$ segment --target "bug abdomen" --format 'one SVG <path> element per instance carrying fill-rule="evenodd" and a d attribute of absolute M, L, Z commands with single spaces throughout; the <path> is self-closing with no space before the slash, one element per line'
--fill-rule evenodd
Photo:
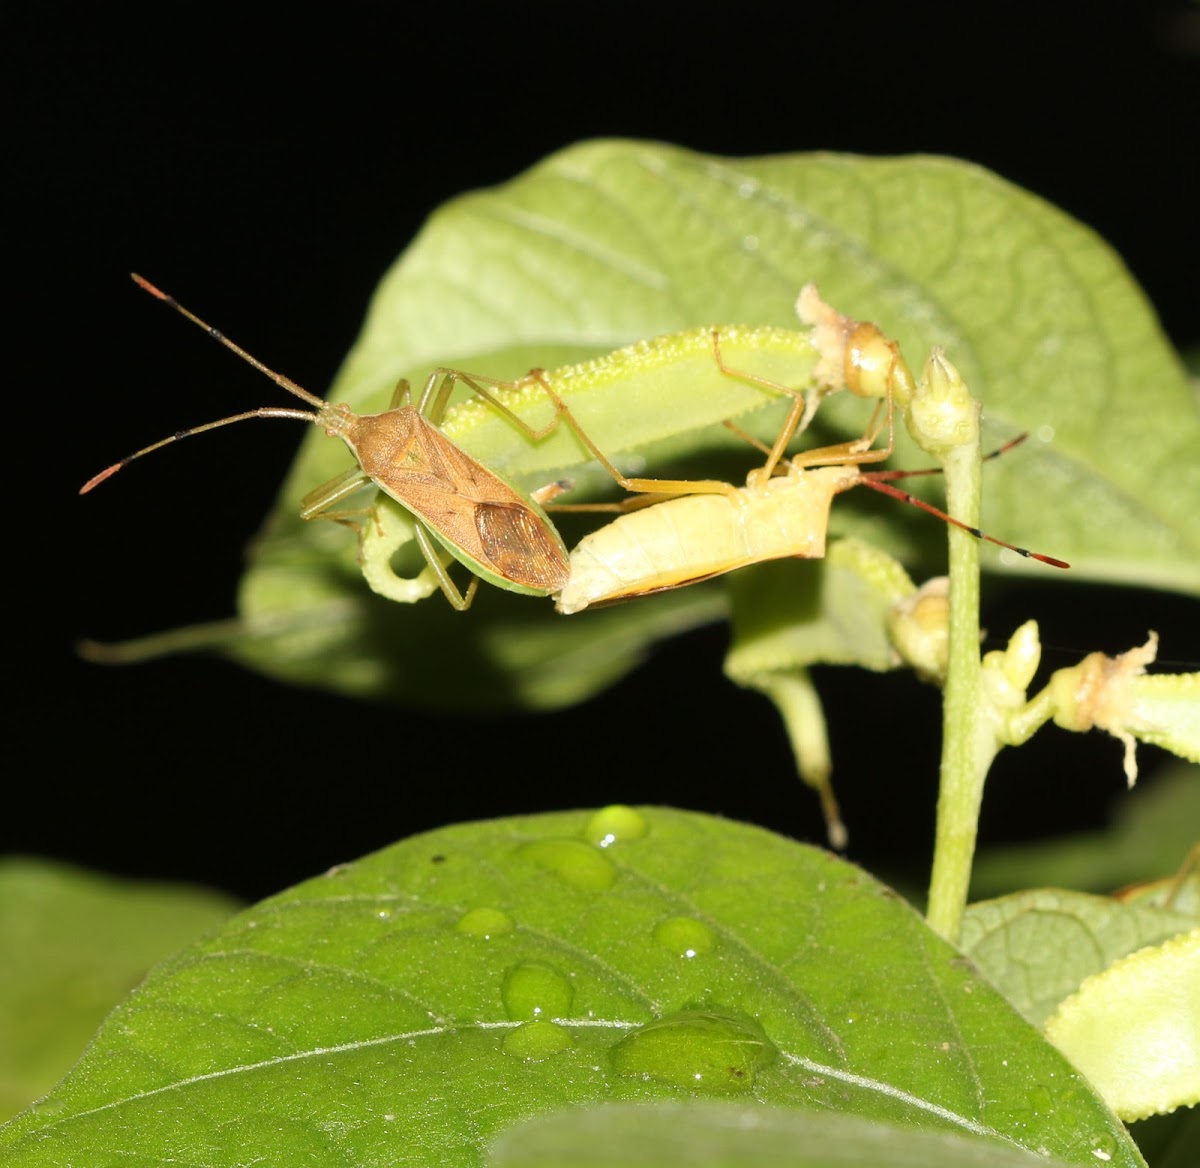
<path fill-rule="evenodd" d="M 856 468 L 831 467 L 794 472 L 741 488 L 734 496 L 707 494 L 672 499 L 623 516 L 583 539 L 570 555 L 570 576 L 556 604 L 560 612 L 574 613 L 592 604 L 616 601 L 697 582 L 756 562 L 785 557 L 817 558 L 824 555 L 826 531 L 832 496 L 858 480 Z"/>

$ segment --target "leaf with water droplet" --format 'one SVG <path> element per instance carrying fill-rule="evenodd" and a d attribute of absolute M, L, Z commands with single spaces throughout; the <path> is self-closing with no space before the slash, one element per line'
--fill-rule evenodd
<path fill-rule="evenodd" d="M 505 974 L 502 991 L 505 1007 L 509 1017 L 514 1020 L 548 1020 L 568 1015 L 573 995 L 569 980 L 552 963 L 522 960 Z"/>
<path fill-rule="evenodd" d="M 574 1043 L 569 1029 L 562 1025 L 547 1021 L 528 1021 L 506 1032 L 501 1046 L 505 1054 L 529 1062 L 541 1062 L 572 1047 Z"/>
<path fill-rule="evenodd" d="M 643 808 L 644 834 L 600 848 L 587 810 L 460 825 L 413 838 L 265 901 L 156 970 L 107 1022 L 82 1060 L 38 1111 L 27 1112 L 0 1131 L 0 1158 L 7 1168 L 108 1168 L 115 1148 L 140 1162 L 199 1162 L 222 1168 L 265 1157 L 274 1164 L 435 1163 L 451 1168 L 479 1164 L 489 1143 L 515 1122 L 561 1107 L 726 1094 L 781 1110 L 812 1109 L 1045 1151 L 1070 1163 L 1090 1166 L 1097 1133 L 1112 1141 L 1113 1164 L 1131 1168 L 1138 1159 L 1125 1131 L 1065 1060 L 896 894 L 844 860 L 741 823 L 659 808 Z M 713 935 L 710 952 L 686 960 L 658 934 L 672 918 L 698 922 Z M 513 926 L 505 932 L 461 928 L 472 907 L 500 915 Z M 604 864 L 604 880 L 574 878 L 592 871 L 581 848 Z M 1035 1115 L 1029 1093 L 1050 1087 Z"/>
<path fill-rule="evenodd" d="M 609 1052 L 610 1065 L 618 1074 L 674 1085 L 702 1095 L 748 1094 L 755 1087 L 758 1074 L 775 1060 L 779 1053 L 755 1020 L 712 1007 L 700 1010 L 683 1010 L 649 1022 L 622 1038 Z"/>
<path fill-rule="evenodd" d="M 582 834 L 586 840 L 600 847 L 609 847 L 616 843 L 640 839 L 646 834 L 647 825 L 643 816 L 636 809 L 622 805 L 612 805 L 596 811 L 589 820 Z"/>
<path fill-rule="evenodd" d="M 457 930 L 468 935 L 487 940 L 510 933 L 515 926 L 508 914 L 498 909 L 487 907 L 477 907 L 469 910 L 462 915 L 454 925 Z"/>
<path fill-rule="evenodd" d="M 655 928 L 654 937 L 659 944 L 682 957 L 691 959 L 709 952 L 717 942 L 712 929 L 703 922 L 690 917 L 672 916 L 661 921 Z"/>

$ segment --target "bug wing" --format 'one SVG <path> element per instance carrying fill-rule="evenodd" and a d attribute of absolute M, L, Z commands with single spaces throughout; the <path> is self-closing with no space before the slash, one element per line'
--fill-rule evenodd
<path fill-rule="evenodd" d="M 555 591 L 565 582 L 568 568 L 566 548 L 543 512 L 492 471 L 454 444 L 415 412 L 410 419 L 414 426 L 404 442 L 371 452 L 377 456 L 363 466 L 380 487 L 426 524 L 444 546 L 471 569 L 496 578 L 501 585 L 507 583 L 539 593 Z"/>
<path fill-rule="evenodd" d="M 520 507 L 505 503 L 485 502 L 476 506 L 475 517 L 481 546 L 499 573 L 506 578 L 548 593 L 558 591 L 566 582 L 568 571 L 566 550 L 555 530 L 522 499 Z"/>

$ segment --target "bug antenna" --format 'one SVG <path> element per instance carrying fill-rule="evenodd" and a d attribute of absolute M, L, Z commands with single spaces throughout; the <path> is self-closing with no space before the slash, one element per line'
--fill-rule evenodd
<path fill-rule="evenodd" d="M 283 407 L 263 407 L 177 432 L 129 455 L 106 468 L 90 479 L 80 488 L 79 494 L 86 494 L 131 462 L 162 447 L 193 435 L 251 418 L 290 418 L 316 424 L 321 420 L 319 415 L 300 410 Z"/>
<path fill-rule="evenodd" d="M 924 468 L 911 470 L 891 470 L 864 472 L 862 480 L 864 484 L 881 493 L 918 507 L 977 538 L 1012 551 L 1022 556 L 1065 570 L 1070 566 L 1067 562 L 1001 540 L 952 517 L 947 513 L 911 494 L 889 485 L 893 480 L 942 473 L 941 468 Z M 1025 431 L 982 457 L 984 462 L 997 458 L 1024 442 L 1029 435 Z"/>
<path fill-rule="evenodd" d="M 986 533 L 951 516 L 946 512 L 909 493 L 891 485 L 889 480 L 931 472 L 882 471 L 864 473 L 861 480 L 863 484 L 879 492 L 915 506 L 970 534 L 976 538 L 1010 550 L 1024 557 L 1036 560 L 1056 568 L 1066 569 L 1071 566 L 1065 561 L 1012 544 Z"/>
<path fill-rule="evenodd" d="M 136 273 L 131 273 L 131 277 L 138 286 L 159 300 L 163 301 L 185 318 L 205 331 L 214 339 L 284 389 L 320 410 L 328 407 L 324 400 L 311 393 L 287 377 L 273 370 L 247 352 L 214 327 L 204 321 L 167 294 Z"/>
<path fill-rule="evenodd" d="M 318 424 L 324 421 L 330 410 L 328 404 L 283 375 L 272 370 L 180 304 L 136 273 L 131 273 L 132 278 L 137 285 L 158 299 L 164 302 L 284 389 L 316 408 L 316 413 L 285 407 L 261 407 L 177 432 L 129 455 L 108 467 L 87 481 L 80 490 L 81 495 L 89 492 L 132 461 L 183 438 L 252 418 L 288 418 Z"/>

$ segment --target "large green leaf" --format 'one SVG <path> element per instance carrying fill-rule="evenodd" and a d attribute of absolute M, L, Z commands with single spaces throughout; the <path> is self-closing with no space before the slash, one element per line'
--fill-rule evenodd
<path fill-rule="evenodd" d="M 51 1095 L 0 1131 L 0 1158 L 11 1168 L 169 1162 L 307 1164 L 433 1163 L 476 1165 L 493 1138 L 522 1119 L 572 1104 L 714 1097 L 841 1113 L 921 1131 L 954 1132 L 1041 1152 L 1078 1165 L 1140 1163 L 1125 1131 L 1070 1066 L 896 895 L 847 862 L 749 826 L 678 811 L 611 808 L 462 825 L 419 836 L 267 900 L 234 919 L 221 933 L 162 965 L 109 1020 L 79 1065 Z"/>
<path fill-rule="evenodd" d="M 798 327 L 792 307 L 801 284 L 815 280 L 829 303 L 894 335 L 917 367 L 932 344 L 942 345 L 981 401 L 996 439 L 1029 429 L 1035 440 L 988 469 L 985 523 L 998 534 L 1070 560 L 1074 579 L 1125 581 L 1190 591 L 1200 587 L 1200 421 L 1193 393 L 1148 304 L 1117 256 L 1095 234 L 1035 197 L 970 164 L 931 157 L 875 159 L 823 154 L 721 160 L 650 142 L 600 141 L 571 146 L 500 188 L 461 197 L 437 212 L 377 288 L 363 331 L 330 394 L 360 409 L 381 409 L 398 376 L 422 380 L 432 366 L 447 365 L 501 377 L 578 361 L 640 339 L 701 325 L 741 323 Z M 277 512 L 257 546 L 240 597 L 244 619 L 231 649 L 243 661 L 287 679 L 402 700 L 488 705 L 571 701 L 613 680 L 611 663 L 594 668 L 578 641 L 603 645 L 617 625 L 626 630 L 627 662 L 653 639 L 721 612 L 723 601 L 657 600 L 626 606 L 619 616 L 556 617 L 548 602 L 505 596 L 452 626 L 456 654 L 478 657 L 481 669 L 459 671 L 452 696 L 405 663 L 427 660 L 422 629 L 439 597 L 416 613 L 372 596 L 362 582 L 350 531 L 297 519 L 297 499 L 348 464 L 341 445 L 314 431 L 284 485 Z M 722 473 L 739 482 L 753 458 L 709 465 L 702 454 L 723 432 L 711 425 L 722 399 L 687 366 L 668 381 L 669 411 L 618 379 L 574 405 L 595 440 L 618 462 L 647 455 L 656 471 L 665 455 L 635 424 L 646 415 L 670 418 L 676 455 L 691 454 L 693 473 Z M 935 521 L 897 505 L 882 507 L 863 490 L 836 502 L 832 527 L 864 535 L 904 560 L 919 580 L 944 564 L 943 536 Z M 576 664 L 574 682 L 554 691 L 491 682 L 512 642 L 536 626 L 549 657 L 557 637 Z M 819 437 L 862 433 L 865 411 L 857 400 L 830 400 L 821 409 Z M 547 480 L 544 459 L 512 430 L 503 470 L 526 485 Z M 477 434 L 478 411 L 448 419 L 446 432 L 491 463 L 497 451 Z M 989 553 L 988 567 L 1045 574 L 1045 567 Z M 925 464 L 900 437 L 898 462 Z"/>
<path fill-rule="evenodd" d="M 121 880 L 42 860 L 12 857 L 0 860 L 0 1064 L 0 1118 L 6 1118 L 52 1087 L 75 1061 L 104 1017 L 139 982 L 150 967 L 233 915 L 237 906 L 232 899 L 206 889 Z"/>

